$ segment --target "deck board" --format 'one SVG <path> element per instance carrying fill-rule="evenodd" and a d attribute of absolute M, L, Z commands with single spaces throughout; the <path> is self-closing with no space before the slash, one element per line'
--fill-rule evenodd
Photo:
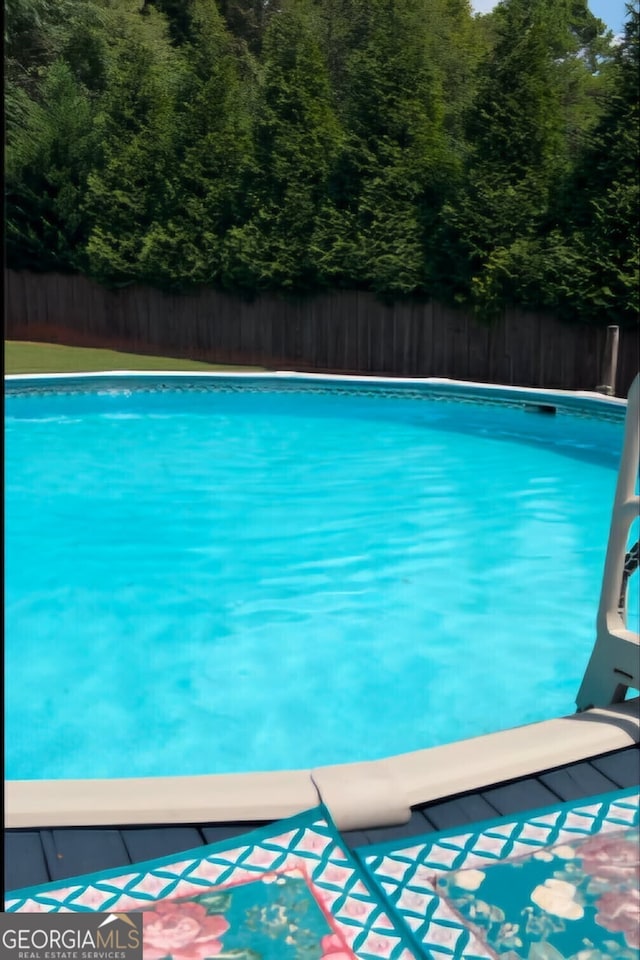
<path fill-rule="evenodd" d="M 201 831 L 207 844 L 224 841 L 257 829 L 264 825 L 264 822 L 246 822 L 244 823 L 234 823 L 202 826 Z"/>
<path fill-rule="evenodd" d="M 5 833 L 5 860 L 4 879 L 5 889 L 10 890 L 49 882 L 51 878 L 48 872 L 40 832 L 36 831 L 17 831 Z"/>
<path fill-rule="evenodd" d="M 556 805 L 561 798 L 536 778 L 531 777 L 491 789 L 482 791 L 481 796 L 495 808 L 500 816 L 505 816 L 519 813 L 532 809 Z"/>
<path fill-rule="evenodd" d="M 64 829 L 45 830 L 41 832 L 42 843 L 51 879 L 55 881 L 88 873 L 129 865 L 131 861 L 119 829 L 84 829 L 62 828 Z"/>
<path fill-rule="evenodd" d="M 498 810 L 484 797 L 476 793 L 460 797 L 447 801 L 434 803 L 424 808 L 430 820 L 438 831 L 452 829 L 472 823 L 495 818 L 498 814 Z"/>
<path fill-rule="evenodd" d="M 119 829 L 64 828 L 51 830 L 8 830 L 5 834 L 5 889 L 11 890 L 155 859 L 240 836 L 264 825 L 259 822 L 197 824 L 185 826 L 123 827 Z M 578 800 L 616 789 L 640 785 L 640 751 L 634 746 L 620 751 L 486 788 L 422 805 L 414 809 L 409 822 L 400 826 L 348 831 L 341 835 L 350 849 L 391 840 L 403 841 L 438 830 L 452 829 L 565 801 Z"/>
<path fill-rule="evenodd" d="M 376 844 L 391 841 L 396 841 L 401 842 L 406 839 L 430 832 L 434 831 L 434 826 L 426 817 L 422 810 L 418 809 L 411 812 L 411 819 L 406 823 L 395 826 L 367 829 L 363 832 L 366 834 L 368 844 Z"/>
<path fill-rule="evenodd" d="M 132 863 L 140 862 L 160 858 L 199 847 L 203 845 L 204 839 L 200 830 L 194 827 L 161 827 L 148 828 L 127 828 L 120 831 L 124 845 Z"/>
<path fill-rule="evenodd" d="M 362 830 L 354 830 L 350 831 L 344 831 L 340 833 L 349 850 L 353 850 L 359 847 L 369 844 L 369 839 L 366 833 Z"/>
<path fill-rule="evenodd" d="M 594 767 L 610 779 L 620 787 L 629 787 L 637 784 L 640 780 L 640 750 L 636 747 L 617 752 L 604 757 L 597 758 L 592 761 Z"/>
<path fill-rule="evenodd" d="M 595 767 L 586 762 L 576 764 L 571 767 L 551 772 L 540 776 L 540 781 L 565 801 L 578 800 L 586 796 L 609 792 L 617 789 L 618 785 Z"/>

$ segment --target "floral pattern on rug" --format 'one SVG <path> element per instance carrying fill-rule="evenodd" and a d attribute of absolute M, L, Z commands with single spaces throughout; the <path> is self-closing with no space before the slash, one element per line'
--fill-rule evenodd
<path fill-rule="evenodd" d="M 401 923 L 395 922 L 356 861 L 347 850 L 325 807 L 320 807 L 225 842 L 202 847 L 162 859 L 8 893 L 5 902 L 6 912 L 143 912 L 144 960 L 386 960 L 418 960 L 422 953 L 410 948 L 410 940 Z"/>
<path fill-rule="evenodd" d="M 437 878 L 437 889 L 475 933 L 504 960 L 638 960 L 640 944 L 640 833 L 633 828 L 616 834 L 599 835 L 541 850 L 525 858 L 486 868 L 456 871 Z"/>
<path fill-rule="evenodd" d="M 404 847 L 390 842 L 360 849 L 355 852 L 395 915 L 404 922 L 416 945 L 432 960 L 640 960 L 637 932 L 640 921 L 638 889 L 638 840 L 640 796 L 636 787 L 576 802 L 560 803 L 556 806 L 415 838 Z"/>
<path fill-rule="evenodd" d="M 260 881 L 228 890 L 219 890 L 188 899 L 164 900 L 143 910 L 143 943 L 145 960 L 208 960 L 212 958 L 219 960 L 354 960 L 354 955 L 342 937 L 334 932 L 313 897 L 303 877 L 289 875 L 265 874 Z"/>

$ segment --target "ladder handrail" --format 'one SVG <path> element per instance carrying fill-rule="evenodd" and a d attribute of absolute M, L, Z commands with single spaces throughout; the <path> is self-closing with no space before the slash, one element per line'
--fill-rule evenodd
<path fill-rule="evenodd" d="M 635 493 L 640 469 L 640 373 L 632 383 L 628 396 L 623 445 L 610 526 L 596 626 L 596 640 L 576 700 L 579 712 L 591 707 L 606 706 L 624 700 L 629 688 L 640 689 L 640 635 L 627 629 L 627 589 L 635 547 L 627 553 L 627 540 L 632 523 L 640 514 L 640 497 Z"/>
<path fill-rule="evenodd" d="M 631 525 L 640 513 L 640 497 L 635 493 L 640 463 L 640 373 L 629 388 L 622 454 L 615 494 L 597 620 L 598 631 L 626 628 L 626 623 L 620 612 L 620 594 L 624 578 L 624 570 L 627 552 L 627 540 Z"/>

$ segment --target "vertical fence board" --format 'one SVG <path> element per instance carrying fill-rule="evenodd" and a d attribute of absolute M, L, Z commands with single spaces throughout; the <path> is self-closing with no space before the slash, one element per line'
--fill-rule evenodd
<path fill-rule="evenodd" d="M 618 368 L 616 382 L 616 393 L 620 396 L 626 396 L 629 387 L 640 365 L 639 361 L 640 355 L 640 326 L 633 328 L 623 328 L 620 332 L 620 341 L 618 361 Z M 602 330 L 603 339 L 605 334 Z"/>
<path fill-rule="evenodd" d="M 472 318 L 468 318 L 468 379 L 475 381 L 483 381 L 489 378 L 487 366 L 489 356 L 490 334 L 488 326 L 474 323 Z"/>
<path fill-rule="evenodd" d="M 361 322 L 362 326 L 369 329 L 369 363 L 368 370 L 376 374 L 380 374 L 384 371 L 385 361 L 385 330 L 389 313 L 389 308 L 381 304 L 371 304 L 370 324 L 369 322 L 368 312 L 362 311 Z"/>
<path fill-rule="evenodd" d="M 242 324 L 239 333 L 239 353 L 247 357 L 247 361 L 250 365 L 254 363 L 254 355 L 252 351 L 252 347 L 254 340 L 254 315 L 253 304 L 248 304 L 242 315 Z M 268 301 L 265 305 L 267 311 L 269 308 Z"/>
<path fill-rule="evenodd" d="M 220 323 L 216 321 L 215 313 L 210 291 L 200 291 L 199 296 L 201 323 L 203 328 L 206 332 L 209 356 L 216 362 L 235 362 L 237 357 L 241 356 L 241 341 L 246 305 L 244 301 L 239 302 L 235 313 L 231 311 L 229 299 L 225 300 L 224 311 L 220 312 L 225 322 L 225 335 L 223 340 L 220 330 Z"/>
<path fill-rule="evenodd" d="M 41 277 L 37 277 L 37 282 L 30 283 L 27 288 L 28 293 L 27 308 L 33 311 L 36 329 L 41 330 L 46 328 L 46 318 L 43 311 L 44 305 L 44 291 Z"/>
<path fill-rule="evenodd" d="M 450 342 L 452 333 L 449 314 L 445 315 L 442 305 L 432 302 L 432 310 L 433 326 L 431 342 L 431 356 L 433 375 L 437 377 L 450 377 Z"/>
<path fill-rule="evenodd" d="M 500 382 L 511 383 L 509 376 L 506 336 L 506 321 L 502 317 L 489 325 L 489 335 L 488 382 Z"/>
<path fill-rule="evenodd" d="M 426 304 L 422 315 L 418 317 L 418 322 L 416 332 L 416 372 L 419 377 L 437 376 L 434 366 L 433 344 L 434 338 L 434 303 L 430 301 Z"/>
<path fill-rule="evenodd" d="M 351 291 L 340 304 L 338 310 L 336 311 L 341 335 L 341 346 L 339 362 L 336 366 L 337 371 L 349 370 L 353 354 L 352 344 L 357 336 L 357 293 Z"/>
<path fill-rule="evenodd" d="M 13 339 L 29 339 L 29 315 L 26 307 L 25 290 L 25 273 L 6 272 L 5 277 L 4 301 L 6 325 L 5 330 L 7 336 L 13 332 Z"/>
<path fill-rule="evenodd" d="M 309 322 L 303 322 L 303 349 L 306 365 L 316 369 L 321 368 L 325 354 L 324 325 L 323 318 L 325 314 L 325 308 L 324 297 L 307 301 L 306 309 Z"/>
<path fill-rule="evenodd" d="M 523 314 L 511 309 L 507 313 L 507 325 L 509 332 L 509 352 L 512 382 L 530 386 L 535 385 L 536 329 L 535 321 L 536 317 L 530 314 Z"/>
<path fill-rule="evenodd" d="M 372 372 L 370 362 L 371 357 L 370 336 L 369 326 L 364 323 L 368 313 L 368 305 L 364 294 L 358 290 L 355 296 L 354 311 L 351 330 L 353 335 L 351 343 L 351 350 L 348 360 L 348 370 L 366 373 Z"/>
<path fill-rule="evenodd" d="M 414 322 L 414 311 L 413 306 L 409 303 L 409 309 L 400 313 L 394 311 L 395 335 L 394 370 L 406 375 L 411 376 L 414 372 L 412 363 L 410 333 L 411 328 Z"/>
<path fill-rule="evenodd" d="M 346 321 L 350 308 L 349 298 L 340 299 L 335 295 L 331 300 L 330 325 L 330 347 L 328 359 L 328 370 L 340 370 L 345 368 L 347 329 Z"/>
<path fill-rule="evenodd" d="M 442 311 L 442 323 L 446 325 L 450 333 L 450 352 L 447 367 L 449 371 L 449 376 L 458 379 L 469 380 L 469 328 L 467 316 L 461 311 Z"/>
<path fill-rule="evenodd" d="M 282 312 L 277 310 L 274 305 L 271 316 L 272 346 L 272 353 L 270 358 L 265 358 L 263 365 L 275 368 L 282 368 L 288 366 L 287 353 L 287 322 L 286 318 Z M 258 360 L 257 365 L 261 365 Z"/>
<path fill-rule="evenodd" d="M 395 343 L 394 331 L 395 325 L 395 313 L 392 306 L 386 306 L 381 316 L 382 326 L 382 330 L 380 340 L 379 368 L 382 373 L 390 373 L 398 369 L 396 364 L 394 355 Z"/>
<path fill-rule="evenodd" d="M 271 309 L 267 311 L 263 311 L 257 310 L 254 303 L 251 310 L 251 328 L 252 332 L 250 344 L 247 344 L 251 354 L 252 359 L 252 363 L 258 363 L 258 358 L 267 354 L 265 340 L 265 331 L 272 327 L 274 311 L 274 304 L 271 304 Z"/>
<path fill-rule="evenodd" d="M 86 311 L 85 307 L 86 297 L 86 281 L 83 283 L 77 282 L 72 284 L 66 283 L 63 279 L 60 285 L 61 295 L 61 299 L 64 304 L 64 309 L 68 310 L 69 322 L 72 329 L 76 331 L 82 331 L 85 323 Z"/>

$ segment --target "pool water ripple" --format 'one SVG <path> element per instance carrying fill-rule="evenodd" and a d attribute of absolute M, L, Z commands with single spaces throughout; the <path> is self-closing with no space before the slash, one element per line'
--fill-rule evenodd
<path fill-rule="evenodd" d="M 517 408 L 323 394 L 208 391 L 6 398 L 6 676 L 6 761 L 8 778 L 172 775 L 304 767 L 385 756 L 570 712 L 593 642 L 595 616 L 623 425 L 567 416 L 539 419 Z"/>

